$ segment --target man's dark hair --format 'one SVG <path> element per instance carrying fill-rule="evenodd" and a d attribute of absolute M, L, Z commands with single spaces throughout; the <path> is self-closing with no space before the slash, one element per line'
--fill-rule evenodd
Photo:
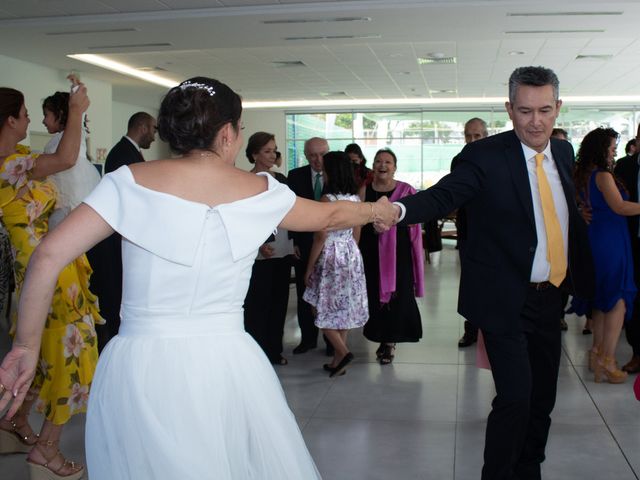
<path fill-rule="evenodd" d="M 153 118 L 151 115 L 145 112 L 137 112 L 130 117 L 127 126 L 127 131 L 131 131 L 136 129 L 141 126 L 148 124 Z"/>
<path fill-rule="evenodd" d="M 550 69 L 540 66 L 529 66 L 525 67 L 520 67 L 514 70 L 509 79 L 509 101 L 513 104 L 515 100 L 516 92 L 517 88 L 522 85 L 527 86 L 534 86 L 539 87 L 549 85 L 553 86 L 554 98 L 557 102 L 559 98 L 559 81 L 557 75 Z"/>

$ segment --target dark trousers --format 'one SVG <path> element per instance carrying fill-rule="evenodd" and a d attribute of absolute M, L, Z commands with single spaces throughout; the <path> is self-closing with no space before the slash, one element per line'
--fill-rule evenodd
<path fill-rule="evenodd" d="M 625 333 L 627 341 L 632 348 L 634 356 L 640 356 L 640 294 L 639 292 L 634 299 L 633 310 L 631 318 L 625 323 Z M 640 292 L 640 238 L 631 236 L 631 241 L 634 269 L 634 277 L 636 285 Z"/>
<path fill-rule="evenodd" d="M 482 331 L 497 393 L 492 403 L 492 409 L 487 422 L 482 480 L 536 480 L 541 478 L 540 465 L 545 458 L 545 448 L 551 421 L 550 415 L 555 404 L 557 381 L 561 349 L 561 336 L 559 322 L 561 295 L 559 290 L 554 287 L 539 292 L 530 288 L 520 316 L 521 329 L 509 333 Z"/>
<path fill-rule="evenodd" d="M 291 267 L 290 258 L 282 258 L 258 260 L 254 263 L 251 279 L 244 306 L 244 316 L 245 330 L 253 337 L 263 350 L 271 362 L 276 362 L 280 359 L 283 349 L 283 336 L 289 297 L 289 283 Z"/>
<path fill-rule="evenodd" d="M 302 299 L 305 290 L 304 275 L 306 271 L 310 253 L 310 245 L 308 249 L 300 248 L 300 259 L 295 260 L 294 265 L 296 282 L 297 304 L 297 311 L 298 321 L 301 332 L 301 340 L 300 344 L 309 347 L 317 347 L 318 328 L 314 325 L 314 318 L 311 305 Z"/>
<path fill-rule="evenodd" d="M 93 270 L 90 281 L 90 290 L 98 297 L 100 314 L 106 322 L 104 325 L 96 325 L 96 331 L 98 342 L 98 350 L 101 351 L 109 340 L 118 333 L 120 324 L 120 311 L 122 292 L 122 269 L 121 246 L 121 235 L 114 233 L 97 244 L 86 253 L 89 262 Z"/>

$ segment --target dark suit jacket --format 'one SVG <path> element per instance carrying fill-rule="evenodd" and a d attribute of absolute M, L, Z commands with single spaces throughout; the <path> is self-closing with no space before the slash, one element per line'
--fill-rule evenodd
<path fill-rule="evenodd" d="M 144 161 L 142 155 L 128 139 L 123 136 L 120 141 L 115 144 L 108 154 L 105 161 L 105 174 L 116 170 L 122 166 Z"/>
<path fill-rule="evenodd" d="M 617 161 L 614 169 L 614 173 L 619 180 L 623 183 L 629 195 L 629 201 L 638 202 L 638 174 L 640 168 L 638 164 L 638 154 L 631 156 L 625 156 Z M 629 230 L 632 238 L 638 238 L 639 216 L 628 216 L 627 218 Z"/>
<path fill-rule="evenodd" d="M 314 193 L 311 178 L 311 167 L 307 164 L 306 166 L 295 168 L 288 172 L 287 181 L 289 187 L 297 196 L 308 199 L 314 199 Z M 290 232 L 295 244 L 300 248 L 302 256 L 305 257 L 305 252 L 310 251 L 313 240 L 313 232 Z"/>
<path fill-rule="evenodd" d="M 521 328 L 520 317 L 526 298 L 537 240 L 531 193 L 525 159 L 520 142 L 513 130 L 467 144 L 461 153 L 460 163 L 452 172 L 431 188 L 412 196 L 399 200 L 408 208 L 403 223 L 410 224 L 441 217 L 464 204 L 467 215 L 467 235 L 461 273 L 458 310 L 460 314 L 481 328 L 495 332 L 515 331 Z M 583 298 L 592 298 L 594 289 L 593 266 L 590 251 L 586 224 L 578 212 L 572 178 L 573 150 L 568 142 L 551 139 L 551 148 L 560 176 L 567 202 L 569 216 L 568 251 L 568 272 L 563 287 Z"/>

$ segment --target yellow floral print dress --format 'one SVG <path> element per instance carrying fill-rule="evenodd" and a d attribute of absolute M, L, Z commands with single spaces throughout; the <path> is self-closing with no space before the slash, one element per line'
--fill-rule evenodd
<path fill-rule="evenodd" d="M 104 322 L 99 315 L 97 299 L 89 290 L 89 278 L 92 271 L 86 257 L 82 255 L 63 269 L 59 277 L 43 333 L 40 354 L 40 363 L 31 389 L 40 391 L 36 408 L 55 424 L 65 424 L 73 414 L 86 411 L 89 391 L 98 357 L 95 324 Z M 33 251 L 48 231 L 48 218 L 55 206 L 56 190 L 53 182 L 30 179 L 30 172 L 37 157 L 26 147 L 19 145 L 16 149 L 16 153 L 7 157 L 0 167 L 0 213 L 2 221 L 9 233 L 14 257 L 14 271 L 18 295 L 24 280 L 26 268 Z"/>

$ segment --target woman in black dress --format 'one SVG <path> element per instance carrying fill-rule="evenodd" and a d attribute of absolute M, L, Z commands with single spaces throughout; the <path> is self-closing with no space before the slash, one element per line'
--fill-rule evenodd
<path fill-rule="evenodd" d="M 422 336 L 421 318 L 415 298 L 423 295 L 424 269 L 424 258 L 420 225 L 404 226 L 395 226 L 389 231 L 378 235 L 370 224 L 362 228 L 360 247 L 363 256 L 368 293 L 370 318 L 363 331 L 366 338 L 381 344 L 375 354 L 382 365 L 389 364 L 394 360 L 396 344 L 402 342 L 417 342 Z M 365 189 L 365 201 L 374 201 L 385 195 L 392 201 L 415 193 L 415 189 L 405 182 L 398 181 L 394 177 L 397 165 L 397 158 L 391 150 L 385 149 L 377 151 L 373 165 L 373 181 Z"/>

